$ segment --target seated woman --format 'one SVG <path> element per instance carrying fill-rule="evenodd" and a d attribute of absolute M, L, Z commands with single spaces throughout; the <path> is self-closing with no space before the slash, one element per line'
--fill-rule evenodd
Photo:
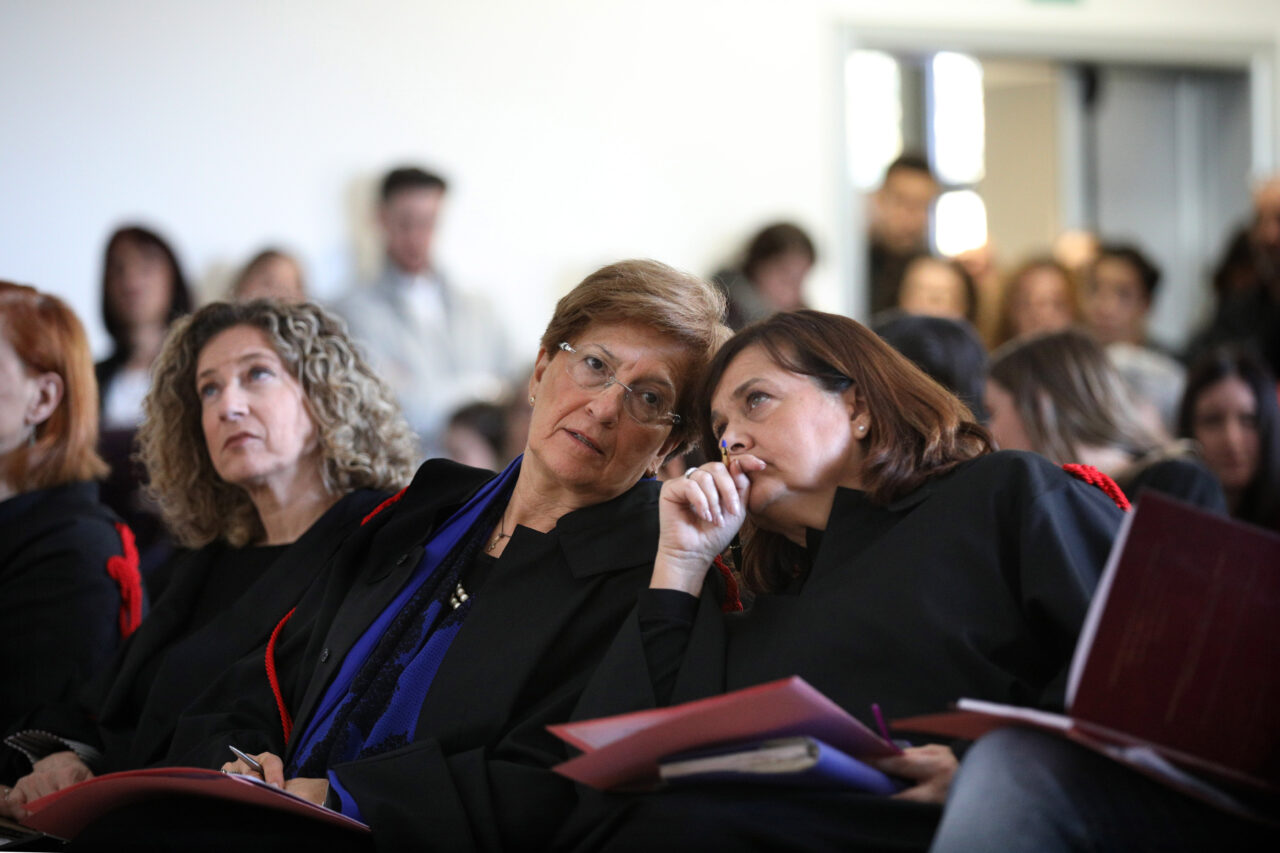
<path fill-rule="evenodd" d="M 1003 449 L 1032 450 L 1059 464 L 1091 465 L 1114 479 L 1131 499 L 1136 499 L 1141 488 L 1150 488 L 1224 515 L 1227 508 L 1221 491 L 1209 470 L 1199 462 L 1195 449 L 1190 443 L 1165 444 L 1139 420 L 1131 393 L 1099 343 L 1091 336 L 1075 329 L 1014 340 L 992 355 L 985 398 L 991 416 L 989 426 L 997 445 Z"/>
<path fill-rule="evenodd" d="M 142 593 L 131 532 L 98 499 L 97 480 L 106 474 L 106 466 L 95 452 L 98 420 L 96 387 L 87 339 L 79 320 L 63 301 L 26 286 L 0 281 L 0 625 L 4 625 L 5 641 L 0 648 L 4 687 L 0 691 L 0 733 L 8 730 L 40 703 L 69 699 L 79 686 L 107 663 L 123 637 L 136 629 L 142 613 Z M 0 778 L 10 782 L 16 774 L 4 766 Z"/>
<path fill-rule="evenodd" d="M 804 230 L 792 223 L 778 222 L 766 226 L 753 236 L 743 251 L 740 263 L 735 267 L 719 271 L 713 279 L 725 290 L 728 301 L 727 322 L 735 330 L 779 311 L 796 309 L 804 306 L 804 283 L 816 260 L 816 251 L 812 240 Z"/>
<path fill-rule="evenodd" d="M 1025 262 L 1009 276 L 1003 298 L 996 341 L 1001 344 L 1018 337 L 1036 333 L 1056 331 L 1069 327 L 1080 319 L 1080 307 L 1075 281 L 1069 271 L 1050 257 L 1038 257 Z"/>
<path fill-rule="evenodd" d="M 1280 533 L 1280 410 L 1276 378 L 1254 352 L 1226 346 L 1207 351 L 1189 370 L 1187 386 L 1179 411 L 1179 435 L 1197 441 L 1205 461 L 1221 483 L 1231 516 Z"/>
<path fill-rule="evenodd" d="M 960 403 L 870 331 L 846 317 L 802 311 L 775 316 L 736 335 L 714 358 L 699 396 L 704 442 L 727 450 L 729 466 L 714 460 L 663 486 L 660 537 L 649 590 L 616 640 L 574 715 L 583 718 L 683 701 L 796 675 L 866 722 L 873 702 L 893 717 L 940 711 L 962 696 L 1060 709 L 1072 649 L 1122 513 L 1107 495 L 1032 453 L 992 452 L 988 436 Z M 717 786 L 646 796 L 586 798 L 560 842 L 612 849 L 831 849 L 859 844 L 895 850 L 926 845 L 955 760 L 940 746 L 912 749 L 879 765 L 916 783 L 893 799 L 829 791 Z M 725 615 L 707 569 L 744 522 L 742 573 L 756 597 L 749 612 Z"/>
<path fill-rule="evenodd" d="M 222 671 L 266 640 L 279 617 L 320 577 L 320 567 L 363 517 L 408 480 L 416 447 L 389 390 L 360 358 L 339 321 L 314 305 L 284 306 L 259 301 L 242 306 L 216 302 L 177 322 L 161 353 L 141 435 L 142 456 L 150 475 L 150 486 L 175 536 L 186 546 L 163 569 L 168 582 L 146 621 L 103 676 L 74 704 L 45 707 L 28 718 L 21 733 L 8 739 L 10 757 L 35 762 L 0 808 L 21 816 L 23 803 L 101 772 L 142 767 L 164 757 L 179 714 Z"/>
<path fill-rule="evenodd" d="M 134 224 L 117 229 L 110 237 L 104 255 L 102 281 L 102 321 L 112 341 L 112 354 L 94 366 L 100 391 L 102 427 L 99 450 L 111 469 L 102 486 L 102 499 L 128 523 L 135 533 L 144 579 L 173 554 L 173 543 L 168 537 L 158 508 L 146 500 L 144 489 L 145 476 L 136 459 L 136 430 L 143 417 L 143 402 L 152 382 L 152 371 L 171 323 L 190 311 L 194 301 L 177 257 L 169 243 L 155 231 Z"/>
<path fill-rule="evenodd" d="M 711 353 L 725 337 L 723 297 L 711 284 L 652 261 L 626 261 L 597 270 L 561 299 L 541 341 L 528 391 L 532 417 L 525 453 L 498 475 L 438 458 L 425 462 L 402 497 L 373 516 L 336 556 L 324 589 L 314 588 L 280 627 L 271 644 L 275 684 L 264 673 L 264 649 L 246 658 L 209 691 L 182 721 L 169 762 L 222 767 L 230 743 L 256 755 L 271 783 L 365 821 L 379 849 L 543 849 L 573 803 L 573 785 L 548 769 L 567 756 L 545 725 L 567 719 L 583 685 L 649 577 L 657 543 L 658 466 L 690 438 L 693 388 Z M 271 833 L 280 821 L 185 801 L 173 808 L 176 834 L 214 845 Z M 92 831 L 103 844 L 139 841 L 140 823 L 123 812 Z M 301 826 L 289 826 L 296 839 L 325 843 Z M 238 760 L 224 769 L 249 773 Z"/>

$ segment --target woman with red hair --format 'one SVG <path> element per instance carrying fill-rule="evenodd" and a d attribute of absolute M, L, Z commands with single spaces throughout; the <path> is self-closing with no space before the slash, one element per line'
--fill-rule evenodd
<path fill-rule="evenodd" d="M 133 632 L 141 618 L 142 595 L 131 531 L 98 500 L 98 480 L 108 469 L 95 450 L 98 433 L 97 384 L 85 333 L 74 313 L 61 300 L 26 286 L 0 281 L 0 620 L 7 642 L 0 644 L 0 669 L 5 687 L 0 693 L 0 730 L 7 730 L 27 712 L 41 703 L 66 698 L 111 657 L 122 638 Z"/>

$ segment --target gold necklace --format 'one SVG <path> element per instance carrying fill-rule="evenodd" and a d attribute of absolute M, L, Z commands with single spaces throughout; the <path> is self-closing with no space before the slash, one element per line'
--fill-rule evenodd
<path fill-rule="evenodd" d="M 510 538 L 510 534 L 505 532 L 506 508 L 501 516 L 499 530 L 485 548 L 486 553 L 492 553 L 503 539 Z"/>

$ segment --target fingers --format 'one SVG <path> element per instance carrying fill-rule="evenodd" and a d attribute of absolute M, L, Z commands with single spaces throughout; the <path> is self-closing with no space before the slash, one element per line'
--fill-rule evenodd
<path fill-rule="evenodd" d="M 721 462 L 712 462 L 686 472 L 684 477 L 676 481 L 676 489 L 694 515 L 709 524 L 724 525 L 726 513 L 736 518 L 742 514 L 741 484 Z M 746 477 L 740 474 L 744 483 Z"/>
<path fill-rule="evenodd" d="M 259 772 L 242 760 L 238 759 L 224 763 L 221 768 L 222 772 L 232 774 L 252 776 L 259 778 L 271 785 L 283 788 L 285 784 L 282 759 L 270 752 L 265 752 L 251 757 L 261 765 L 263 771 Z"/>
<path fill-rule="evenodd" d="M 283 788 L 285 784 L 282 759 L 271 752 L 265 752 L 253 757 L 262 765 L 263 770 L 262 777 L 268 784 Z"/>
<path fill-rule="evenodd" d="M 922 802 L 941 803 L 945 800 L 958 763 L 952 750 L 945 746 L 933 744 L 921 747 L 912 747 L 905 750 L 902 755 L 877 760 L 872 763 L 881 771 L 919 783 L 896 794 L 894 798 Z"/>

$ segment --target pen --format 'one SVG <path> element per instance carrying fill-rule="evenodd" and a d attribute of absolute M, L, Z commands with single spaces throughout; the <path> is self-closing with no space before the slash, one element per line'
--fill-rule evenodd
<path fill-rule="evenodd" d="M 741 570 L 741 545 L 739 534 L 735 533 L 730 542 L 729 548 L 735 569 Z M 727 440 L 722 438 L 720 442 L 720 451 L 723 465 L 728 469 L 730 461 L 727 445 Z"/>
<path fill-rule="evenodd" d="M 254 771 L 263 776 L 263 767 L 258 761 L 236 747 L 228 744 L 228 747 L 234 754 L 238 758 L 244 762 Z"/>
<path fill-rule="evenodd" d="M 893 743 L 890 733 L 878 703 L 872 703 L 871 708 L 872 712 L 882 736 L 886 742 Z"/>

